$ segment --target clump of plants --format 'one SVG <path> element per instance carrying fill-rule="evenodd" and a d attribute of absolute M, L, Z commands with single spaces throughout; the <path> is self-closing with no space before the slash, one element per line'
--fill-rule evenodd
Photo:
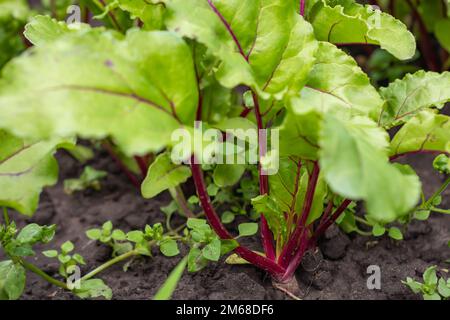
<path fill-rule="evenodd" d="M 247 0 L 241 1 L 198 0 L 116 1 L 95 2 L 83 1 L 83 9 L 93 11 L 104 25 L 96 28 L 81 22 L 69 25 L 48 16 L 37 15 L 26 25 L 24 35 L 34 46 L 2 68 L 0 84 L 0 204 L 30 216 L 36 210 L 41 189 L 57 182 L 57 164 L 53 154 L 58 148 L 73 149 L 78 137 L 99 140 L 146 198 L 153 198 L 167 189 L 175 200 L 166 208 L 168 233 L 164 234 L 162 225 L 146 226 L 144 231 L 121 231 L 109 223 L 87 232 L 89 238 L 111 247 L 114 263 L 136 256 L 151 256 L 153 246 L 169 257 L 180 254 L 178 242 L 190 248 L 171 278 L 166 297 L 173 291 L 173 284 L 185 267 L 193 273 L 232 251 L 242 259 L 268 273 L 277 287 L 295 288 L 295 273 L 306 252 L 315 248 L 319 239 L 335 222 L 352 227 L 356 220 L 370 226 L 374 235 L 388 234 L 395 239 L 402 239 L 401 231 L 393 223 L 407 221 L 428 211 L 447 211 L 439 206 L 439 196 L 448 185 L 449 180 L 427 201 L 422 195 L 421 182 L 413 168 L 395 160 L 417 153 L 433 153 L 439 156 L 433 164 L 448 175 L 450 128 L 449 116 L 438 113 L 450 99 L 450 73 L 416 71 L 377 89 L 351 56 L 338 47 L 350 44 L 379 46 L 399 60 L 410 60 L 416 52 L 415 38 L 403 23 L 390 15 L 352 0 Z M 67 248 L 46 255 L 60 259 L 64 271 L 69 265 L 82 264 Z M 260 231 L 261 250 L 241 245 L 240 237 L 252 235 Z M 176 211 L 186 218 L 186 226 L 171 228 L 170 217 Z M 191 178 L 197 193 L 186 200 L 181 186 Z M 249 221 L 238 224 L 237 231 L 224 227 L 240 214 Z M 355 203 L 362 203 L 365 218 L 355 216 Z M 253 164 L 247 157 L 255 149 L 257 161 Z M 130 166 L 138 167 L 143 177 L 137 178 Z"/>
<path fill-rule="evenodd" d="M 423 283 L 416 281 L 408 276 L 406 281 L 402 281 L 405 285 L 409 287 L 413 292 L 417 294 L 421 294 L 425 300 L 445 300 L 450 298 L 450 279 L 439 278 L 436 272 L 437 266 L 432 266 L 427 268 L 423 274 Z"/>

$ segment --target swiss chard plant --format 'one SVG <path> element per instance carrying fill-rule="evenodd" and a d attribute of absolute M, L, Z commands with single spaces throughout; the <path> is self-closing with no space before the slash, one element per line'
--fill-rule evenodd
<path fill-rule="evenodd" d="M 139 1 L 117 0 L 95 8 L 96 1 L 83 1 L 105 24 L 96 28 L 84 23 L 67 24 L 43 15 L 36 16 L 26 25 L 24 35 L 34 46 L 5 66 L 0 78 L 0 204 L 30 215 L 36 208 L 39 194 L 43 187 L 55 183 L 57 169 L 53 153 L 59 146 L 69 148 L 76 137 L 105 141 L 129 158 L 148 159 L 148 154 L 158 154 L 147 170 L 141 188 L 143 197 L 152 198 L 167 189 L 173 194 L 177 207 L 185 216 L 193 218 L 190 204 L 198 202 L 207 220 L 188 219 L 186 234 L 180 238 L 192 247 L 180 268 L 196 271 L 232 250 L 244 260 L 269 273 L 276 283 L 290 283 L 305 253 L 315 247 L 318 240 L 332 224 L 350 215 L 356 202 L 363 204 L 367 222 L 381 233 L 387 225 L 411 215 L 417 208 L 421 193 L 421 182 L 412 168 L 395 160 L 410 154 L 421 153 L 443 154 L 436 163 L 447 171 L 450 148 L 450 117 L 438 113 L 450 99 L 450 73 L 418 71 L 377 90 L 352 56 L 338 48 L 348 44 L 368 44 L 381 47 L 399 60 L 411 59 L 416 51 L 415 38 L 401 21 L 388 14 L 351 0 L 155 0 Z M 238 236 L 223 225 L 232 217 L 219 216 L 216 205 L 227 196 L 218 189 L 239 184 L 243 197 L 253 193 L 247 173 L 256 172 L 256 194 L 251 196 L 252 211 L 260 215 L 261 252 L 242 245 Z M 126 234 L 108 226 L 89 231 L 88 236 L 113 247 L 114 255 L 133 255 L 151 242 L 167 255 L 178 254 L 177 237 L 163 236 L 153 228 Z M 211 144 L 225 150 L 226 144 L 205 138 L 203 133 L 212 127 L 225 136 L 230 129 L 257 131 L 257 163 L 202 163 L 201 159 L 212 158 Z M 197 195 L 185 200 L 179 186 L 191 179 L 195 185 Z M 173 135 L 181 129 L 195 140 L 180 147 Z M 252 235 L 257 229 L 251 222 L 239 225 L 239 236 Z M 247 151 L 256 146 L 246 136 L 235 134 Z M 173 161 L 174 152 L 182 153 L 182 161 Z M 400 238 L 395 228 L 390 228 L 391 237 Z M 128 243 L 125 253 L 116 245 Z"/>

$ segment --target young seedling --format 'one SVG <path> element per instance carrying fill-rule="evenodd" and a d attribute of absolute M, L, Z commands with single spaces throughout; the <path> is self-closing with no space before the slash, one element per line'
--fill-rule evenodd
<path fill-rule="evenodd" d="M 127 240 L 126 233 L 119 229 L 113 229 L 113 225 L 111 221 L 108 221 L 103 224 L 101 229 L 96 228 L 90 229 L 86 231 L 86 235 L 89 239 L 100 242 L 104 244 L 109 245 L 112 249 L 112 256 L 115 257 L 119 255 L 123 254 L 133 249 L 133 245 L 125 240 Z"/>
<path fill-rule="evenodd" d="M 64 182 L 64 191 L 68 194 L 73 194 L 74 192 L 81 191 L 88 189 L 92 189 L 98 191 L 101 189 L 101 185 L 100 180 L 107 176 L 107 172 L 95 169 L 89 166 L 86 166 L 83 171 L 81 175 L 78 179 L 66 179 Z"/>
<path fill-rule="evenodd" d="M 432 266 L 427 268 L 423 275 L 423 283 L 416 281 L 408 276 L 406 280 L 401 282 L 408 286 L 414 293 L 422 295 L 424 300 L 445 300 L 450 298 L 450 279 L 438 278 L 436 272 L 437 266 Z"/>

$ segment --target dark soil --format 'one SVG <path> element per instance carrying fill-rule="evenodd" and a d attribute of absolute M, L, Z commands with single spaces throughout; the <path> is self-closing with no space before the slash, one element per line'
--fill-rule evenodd
<path fill-rule="evenodd" d="M 428 221 L 412 223 L 405 233 L 405 240 L 396 242 L 385 237 L 375 238 L 343 234 L 336 226 L 330 230 L 319 246 L 323 254 L 309 255 L 296 275 L 303 293 L 302 299 L 415 299 L 419 298 L 400 282 L 408 276 L 419 278 L 426 267 L 435 264 L 442 269 L 450 267 L 445 261 L 450 258 L 450 250 L 447 246 L 450 236 L 450 216 L 433 214 Z M 84 233 L 87 229 L 98 226 L 111 219 L 115 226 L 127 231 L 138 228 L 143 228 L 145 224 L 163 221 L 164 215 L 159 208 L 171 201 L 166 193 L 152 200 L 144 200 L 134 188 L 118 170 L 117 166 L 104 154 L 91 161 L 90 165 L 110 172 L 100 192 L 86 191 L 70 196 L 63 192 L 62 181 L 66 178 L 78 177 L 82 169 L 81 165 L 64 153 L 58 154 L 61 168 L 59 184 L 44 191 L 39 209 L 32 219 L 27 220 L 41 224 L 58 224 L 55 240 L 45 249 L 56 248 L 67 240 L 73 241 L 78 251 L 85 257 L 87 264 L 83 269 L 85 273 L 109 259 L 110 251 L 105 247 L 88 240 Z M 286 295 L 272 287 L 270 279 L 262 272 L 251 266 L 231 266 L 218 262 L 195 274 L 185 273 L 174 295 L 174 299 L 289 299 Z M 156 254 L 154 258 L 139 259 L 133 262 L 126 273 L 120 264 L 98 275 L 113 289 L 113 299 L 151 299 L 180 258 L 166 258 Z M 23 299 L 74 299 L 73 295 L 48 284 L 30 272 Z M 438 187 L 443 178 L 432 171 L 431 165 L 432 157 L 422 156 L 408 159 L 415 167 L 423 179 L 425 192 L 429 195 Z M 378 265 L 381 269 L 381 290 L 367 290 L 368 265 Z M 57 264 L 39 254 L 31 260 L 50 274 L 57 277 Z M 448 189 L 443 198 L 443 207 L 450 207 L 450 193 Z M 14 214 L 22 225 L 25 221 Z"/>

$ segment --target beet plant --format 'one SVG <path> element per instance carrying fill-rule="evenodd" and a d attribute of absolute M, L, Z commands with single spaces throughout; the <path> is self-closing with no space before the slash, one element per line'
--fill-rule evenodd
<path fill-rule="evenodd" d="M 189 256 L 177 269 L 201 270 L 209 261 L 215 261 L 232 250 L 244 260 L 269 273 L 277 286 L 293 283 L 294 275 L 306 252 L 315 248 L 319 239 L 333 223 L 351 215 L 356 202 L 363 204 L 366 222 L 380 232 L 389 224 L 409 217 L 412 212 L 437 209 L 437 202 L 420 201 L 421 180 L 410 166 L 398 162 L 398 158 L 417 153 L 443 154 L 435 161 L 443 171 L 448 170 L 450 131 L 449 117 L 439 112 L 450 99 L 450 73 L 417 71 L 380 88 L 375 88 L 352 56 L 340 48 L 349 44 L 379 46 L 401 61 L 412 58 L 416 51 L 415 38 L 401 21 L 386 13 L 350 0 L 157 0 L 137 1 L 117 0 L 99 8 L 97 2 L 83 1 L 87 9 L 104 12 L 97 18 L 107 20 L 101 28 L 82 23 L 69 24 L 41 15 L 35 16 L 25 27 L 25 36 L 34 46 L 8 63 L 1 72 L 0 87 L 0 204 L 29 215 L 35 210 L 41 189 L 56 182 L 57 167 L 53 154 L 58 147 L 72 148 L 76 138 L 108 141 L 128 157 L 137 159 L 139 164 L 150 154 L 158 154 L 145 173 L 141 188 L 142 196 L 151 198 L 169 189 L 188 219 L 186 233 L 181 236 L 165 236 L 150 229 L 130 234 L 99 229 L 89 231 L 89 237 L 113 247 L 115 256 L 123 254 L 117 244 L 128 240 L 127 257 L 137 254 L 141 242 L 146 249 L 150 240 L 171 256 L 179 253 L 175 239 L 190 244 Z M 256 233 L 255 223 L 239 224 L 239 236 L 226 228 L 211 199 L 218 194 L 217 186 L 232 186 L 240 181 L 250 166 L 257 167 L 257 196 L 251 198 L 252 210 L 260 215 L 260 232 L 262 251 L 242 245 L 238 238 Z M 230 141 L 205 137 L 207 129 L 215 129 L 219 136 L 243 142 L 243 153 L 257 147 L 257 163 L 225 162 L 219 156 Z M 193 180 L 199 205 L 207 221 L 195 218 L 180 192 L 180 185 Z M 177 131 L 186 133 L 193 140 L 181 146 L 174 135 Z M 211 169 L 207 178 L 216 184 L 211 189 L 205 181 L 204 170 Z M 256 146 L 244 132 L 256 132 Z M 448 178 L 435 198 L 448 186 Z M 400 239 L 394 227 L 391 236 Z M 175 162 L 174 153 L 182 154 Z M 176 272 L 170 280 L 180 278 Z M 203 159 L 216 159 L 208 164 Z"/>

